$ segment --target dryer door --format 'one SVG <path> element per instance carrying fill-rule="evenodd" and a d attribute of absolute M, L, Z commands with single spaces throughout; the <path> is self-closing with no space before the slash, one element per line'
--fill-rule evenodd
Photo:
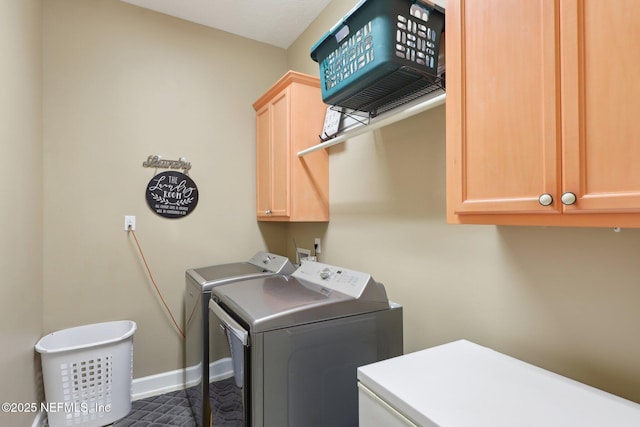
<path fill-rule="evenodd" d="M 211 340 L 213 346 L 227 346 L 232 359 L 233 377 L 211 378 L 209 394 L 212 412 L 211 426 L 215 427 L 232 425 L 237 426 L 248 426 L 250 421 L 248 400 L 249 392 L 248 378 L 249 358 L 249 333 L 219 305 L 212 298 L 209 303 L 210 316 L 216 319 L 224 333 L 226 340 L 219 340 L 220 334 L 212 334 Z"/>

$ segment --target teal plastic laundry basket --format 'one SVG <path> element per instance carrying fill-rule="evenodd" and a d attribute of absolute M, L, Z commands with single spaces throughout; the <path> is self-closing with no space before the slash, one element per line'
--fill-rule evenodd
<path fill-rule="evenodd" d="M 444 48 L 443 37 L 445 20 L 444 9 L 426 0 L 361 0 L 311 48 L 311 58 L 318 63 L 323 101 L 327 104 L 376 115 L 409 101 L 444 88 Z"/>
<path fill-rule="evenodd" d="M 34 347 L 41 357 L 48 421 L 50 427 L 63 427 L 80 425 L 84 427 L 98 427 L 113 423 L 127 415 L 131 409 L 131 397 L 133 350 L 133 335 L 137 326 L 134 321 L 124 320 L 85 325 L 54 332 L 41 338 Z"/>

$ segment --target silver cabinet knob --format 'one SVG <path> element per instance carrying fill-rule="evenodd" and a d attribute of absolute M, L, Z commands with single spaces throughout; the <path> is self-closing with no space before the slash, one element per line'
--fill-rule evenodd
<path fill-rule="evenodd" d="M 561 196 L 561 200 L 564 205 L 571 205 L 576 203 L 577 199 L 577 198 L 575 194 L 571 192 L 566 192 Z"/>
<path fill-rule="evenodd" d="M 543 193 L 539 198 L 538 200 L 541 205 L 544 206 L 548 206 L 552 204 L 553 202 L 553 197 L 548 193 Z"/>
<path fill-rule="evenodd" d="M 267 215 L 271 215 L 272 211 L 269 209 L 265 211 L 266 216 Z"/>

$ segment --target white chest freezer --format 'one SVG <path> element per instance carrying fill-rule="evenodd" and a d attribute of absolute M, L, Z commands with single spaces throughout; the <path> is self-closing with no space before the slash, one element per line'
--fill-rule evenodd
<path fill-rule="evenodd" d="M 408 354 L 358 368 L 359 407 L 360 427 L 393 427 L 397 426 L 444 427 L 576 427 L 600 427 L 605 426 L 640 427 L 640 405 L 625 399 L 545 370 L 465 340 L 455 342 Z"/>

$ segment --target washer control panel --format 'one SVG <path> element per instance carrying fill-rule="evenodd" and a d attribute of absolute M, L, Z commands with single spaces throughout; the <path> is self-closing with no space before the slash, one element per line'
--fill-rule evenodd
<path fill-rule="evenodd" d="M 357 299 L 361 296 L 367 286 L 372 279 L 369 274 L 317 262 L 303 262 L 301 266 L 291 275 L 297 279 L 313 283 L 319 287 L 337 291 Z"/>
<path fill-rule="evenodd" d="M 289 263 L 289 259 L 283 256 L 265 252 L 258 252 L 248 262 L 258 267 L 262 268 L 266 271 L 273 272 L 279 272 Z"/>

